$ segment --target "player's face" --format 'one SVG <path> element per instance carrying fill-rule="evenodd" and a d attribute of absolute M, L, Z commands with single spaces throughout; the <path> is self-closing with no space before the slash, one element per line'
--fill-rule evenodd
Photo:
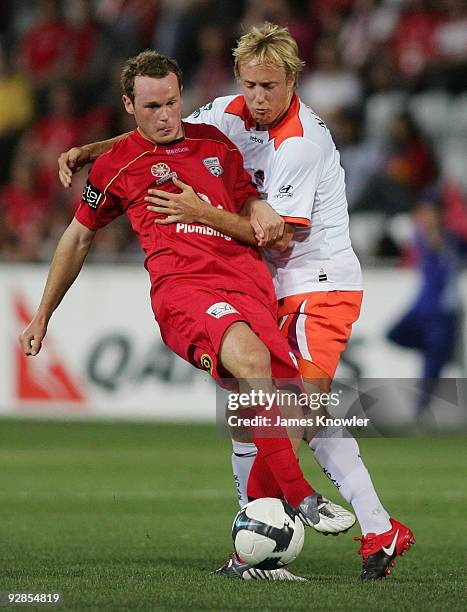
<path fill-rule="evenodd" d="M 259 64 L 255 59 L 248 61 L 240 62 L 238 68 L 240 82 L 247 105 L 253 117 L 259 125 L 260 129 L 269 129 L 283 116 L 289 107 L 293 94 L 293 79 L 287 79 L 285 69 L 271 64 Z"/>
<path fill-rule="evenodd" d="M 134 116 L 139 130 L 142 135 L 156 144 L 169 143 L 184 136 L 181 122 L 182 100 L 177 78 L 174 73 L 170 73 L 164 78 L 155 78 L 144 76 L 136 76 L 134 86 L 134 102 L 128 97 L 124 95 L 123 100 L 126 111 Z"/>

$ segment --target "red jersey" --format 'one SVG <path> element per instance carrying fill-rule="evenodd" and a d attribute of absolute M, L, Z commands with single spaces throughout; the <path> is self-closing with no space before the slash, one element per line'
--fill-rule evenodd
<path fill-rule="evenodd" d="M 220 207 L 231 212 L 239 212 L 248 197 L 258 195 L 249 175 L 243 168 L 243 160 L 239 151 L 217 128 L 203 124 L 183 123 L 184 138 L 167 145 L 156 145 L 145 138 L 136 130 L 116 143 L 110 151 L 98 158 L 91 169 L 81 202 L 75 215 L 78 221 L 93 231 L 101 228 L 123 213 L 127 215 L 146 255 L 145 265 L 149 272 L 156 301 L 159 290 L 169 290 L 173 283 L 185 283 L 201 287 L 246 293 L 271 308 L 276 302 L 270 274 L 258 250 L 201 224 L 176 223 L 168 225 L 154 225 L 155 214 L 147 210 L 147 203 L 144 199 L 150 187 L 174 193 L 179 191 L 171 179 L 175 176 L 192 187 L 208 205 Z"/>

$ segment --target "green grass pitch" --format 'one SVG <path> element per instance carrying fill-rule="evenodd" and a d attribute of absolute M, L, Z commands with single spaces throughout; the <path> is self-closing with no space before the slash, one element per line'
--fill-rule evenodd
<path fill-rule="evenodd" d="M 302 555 L 291 568 L 311 580 L 306 584 L 229 581 L 208 573 L 222 563 L 231 548 L 230 525 L 237 510 L 230 467 L 230 443 L 211 426 L 187 425 L 24 421 L 0 420 L 0 591 L 63 592 L 65 610 L 373 610 L 465 610 L 466 501 L 465 472 L 467 455 L 466 438 L 412 439 L 362 439 L 360 446 L 384 502 L 397 518 L 413 527 L 418 544 L 397 563 L 389 580 L 362 585 L 357 578 L 360 562 L 352 536 L 359 534 L 357 528 L 340 537 L 324 537 L 308 529 Z M 319 471 L 305 446 L 300 456 L 305 472 L 320 491 L 338 501 L 338 493 Z"/>

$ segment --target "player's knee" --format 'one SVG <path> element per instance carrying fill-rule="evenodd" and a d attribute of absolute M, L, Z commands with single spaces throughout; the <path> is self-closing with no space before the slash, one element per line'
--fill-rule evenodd
<path fill-rule="evenodd" d="M 237 369 L 239 378 L 250 379 L 269 379 L 271 376 L 271 360 L 269 351 L 264 345 L 259 344 L 256 346 L 251 348 L 238 357 Z"/>

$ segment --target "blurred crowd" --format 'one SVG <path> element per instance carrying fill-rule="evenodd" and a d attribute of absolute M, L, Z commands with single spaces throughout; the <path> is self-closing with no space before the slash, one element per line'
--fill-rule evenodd
<path fill-rule="evenodd" d="M 288 27 L 298 43 L 306 67 L 297 89 L 302 98 L 326 121 L 337 143 L 345 171 L 353 241 L 361 258 L 392 257 L 399 261 L 411 263 L 412 220 L 420 203 L 431 202 L 439 212 L 439 222 L 460 253 L 467 252 L 467 0 L 71 0 L 1 0 L 0 15 L 0 261 L 48 261 L 79 200 L 87 172 L 76 175 L 72 189 L 62 190 L 57 177 L 57 155 L 71 146 L 105 138 L 133 128 L 132 120 L 122 109 L 119 76 L 124 59 L 148 47 L 178 59 L 184 74 L 185 114 L 215 97 L 237 92 L 232 70 L 231 49 L 244 29 L 267 20 Z M 100 262 L 141 258 L 126 221 L 120 219 L 98 234 L 91 258 Z"/>

